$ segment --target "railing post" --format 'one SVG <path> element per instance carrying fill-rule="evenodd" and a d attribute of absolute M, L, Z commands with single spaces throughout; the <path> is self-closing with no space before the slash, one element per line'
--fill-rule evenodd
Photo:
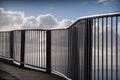
<path fill-rule="evenodd" d="M 84 54 L 84 80 L 92 80 L 92 19 L 87 19 L 85 23 L 85 46 L 84 51 L 85 49 Z"/>
<path fill-rule="evenodd" d="M 73 78 L 75 80 L 79 80 L 79 58 L 78 45 L 78 28 L 76 27 L 75 26 L 72 30 L 72 35 L 73 33 L 72 40 L 72 66 L 73 64 L 72 70 L 73 68 L 72 73 L 74 73 Z"/>
<path fill-rule="evenodd" d="M 14 41 L 14 34 L 12 30 L 10 33 L 10 58 L 13 59 L 13 53 Z"/>
<path fill-rule="evenodd" d="M 46 32 L 46 71 L 47 73 L 51 73 L 51 32 L 52 31 L 48 30 Z"/>
<path fill-rule="evenodd" d="M 25 30 L 22 30 L 21 33 L 21 49 L 20 62 L 20 66 L 23 67 L 24 67 L 24 57 L 25 53 L 24 55 L 25 51 Z"/>

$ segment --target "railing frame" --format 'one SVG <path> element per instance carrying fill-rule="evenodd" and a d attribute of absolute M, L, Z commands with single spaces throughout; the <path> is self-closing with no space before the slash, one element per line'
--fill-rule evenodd
<path fill-rule="evenodd" d="M 21 62 L 20 65 L 22 67 L 24 67 L 24 63 L 25 53 L 25 30 L 22 30 L 21 33 L 21 48 L 20 61 Z"/>
<path fill-rule="evenodd" d="M 46 37 L 46 46 L 47 44 L 46 49 L 46 71 L 47 73 L 51 73 L 51 31 L 49 30 L 47 30 L 46 35 L 47 39 Z"/>
<path fill-rule="evenodd" d="M 52 64 L 51 66 L 51 31 L 56 30 L 63 30 L 72 29 L 69 31 L 68 32 L 68 53 L 71 52 L 74 53 L 75 54 L 71 54 L 74 56 L 71 56 L 74 61 L 70 60 L 71 62 L 68 61 L 68 65 L 70 62 L 70 64 L 74 63 L 77 66 L 73 71 L 77 73 L 73 74 L 74 75 L 78 78 L 75 79 L 79 79 L 79 72 L 76 72 L 80 69 L 78 69 L 79 65 L 79 61 L 76 60 L 80 60 L 75 58 L 79 58 L 78 55 L 79 57 L 78 46 L 78 34 L 77 27 L 73 27 L 73 25 L 77 23 L 77 22 L 81 20 L 85 20 L 85 33 L 84 40 L 85 38 L 84 45 L 85 45 L 84 48 L 84 80 L 92 80 L 92 49 L 93 45 L 92 40 L 94 36 L 93 35 L 93 18 L 98 18 L 98 22 L 99 22 L 99 18 L 110 17 L 116 16 L 116 34 L 117 32 L 116 37 L 116 54 L 117 52 L 116 57 L 116 80 L 118 79 L 118 56 L 117 58 L 118 54 L 118 24 L 117 26 L 118 22 L 118 16 L 120 16 L 120 12 L 117 13 L 111 13 L 107 15 L 108 14 L 97 15 L 84 17 L 80 18 L 74 23 L 67 28 L 63 29 L 55 29 L 51 30 L 47 29 L 33 29 L 33 30 L 34 31 L 46 31 L 46 69 L 45 69 L 47 73 L 51 73 L 52 69 L 51 68 Z M 20 31 L 21 31 L 21 45 L 20 49 L 21 47 L 20 54 L 20 66 L 23 67 L 24 67 L 25 63 L 24 64 L 25 60 L 25 34 L 26 28 L 25 30 L 19 30 Z M 8 31 L 10 32 L 10 36 L 9 40 L 10 44 L 10 57 L 14 62 L 14 31 L 17 31 L 17 30 L 13 30 L 13 31 Z M 102 49 L 104 45 L 103 44 L 104 34 L 102 33 Z M 69 50 L 71 45 L 72 45 L 72 51 L 70 52 Z M 102 21 L 102 31 L 103 33 L 103 19 Z M 99 32 L 98 33 L 98 40 L 99 38 Z M 107 47 L 106 47 L 107 49 L 108 45 L 106 42 Z M 108 25 L 108 24 L 106 21 L 106 25 Z M 31 28 L 27 30 L 32 30 Z M 107 33 L 106 31 L 106 34 L 108 37 Z M 99 50 L 99 46 L 98 44 L 98 48 Z M 99 68 L 99 64 L 98 62 L 98 66 Z M 106 76 L 109 74 L 106 72 L 107 75 Z M 99 75 L 99 72 L 98 70 L 98 74 Z M 112 37 L 111 37 L 112 39 L 114 38 Z M 113 75 L 113 73 L 110 74 Z M 3 35 L 2 38 L 4 37 Z M 98 42 L 99 44 L 99 39 Z M 106 64 L 108 65 L 107 62 Z M 103 63 L 102 66 L 103 68 Z M 105 20 L 107 21 L 109 20 Z M 99 31 L 99 29 L 97 30 Z M 1 31 L 0 33 L 2 33 Z M 107 38 L 106 40 L 108 40 Z M 113 64 L 112 62 L 111 64 Z M 98 78 L 100 77 L 98 76 Z M 111 27 L 112 29 L 112 26 Z M 95 45 L 96 47 L 96 44 Z M 103 52 L 103 49 L 102 50 Z M 98 57 L 99 59 L 99 56 Z M 103 79 L 103 76 L 102 77 Z"/>
<path fill-rule="evenodd" d="M 92 80 L 92 19 L 87 19 L 85 22 L 86 26 L 85 24 L 85 45 L 84 52 L 85 50 L 84 55 L 84 67 L 85 65 L 84 70 L 84 80 Z"/>
<path fill-rule="evenodd" d="M 13 59 L 13 54 L 14 42 L 14 34 L 12 30 L 10 33 L 10 58 Z"/>

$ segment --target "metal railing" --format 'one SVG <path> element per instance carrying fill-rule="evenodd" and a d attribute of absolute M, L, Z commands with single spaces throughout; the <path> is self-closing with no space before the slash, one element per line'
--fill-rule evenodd
<path fill-rule="evenodd" d="M 111 13 L 98 15 L 82 17 L 80 18 L 68 28 L 64 29 L 54 29 L 50 30 L 32 29 L 19 30 L 5 31 L 1 31 L 0 34 L 0 56 L 10 59 L 14 61 L 18 62 L 21 67 L 25 67 L 42 69 L 49 73 L 53 72 L 54 73 L 61 73 L 65 75 L 67 77 L 73 80 L 119 80 L 120 78 L 120 12 L 116 12 L 118 13 Z"/>

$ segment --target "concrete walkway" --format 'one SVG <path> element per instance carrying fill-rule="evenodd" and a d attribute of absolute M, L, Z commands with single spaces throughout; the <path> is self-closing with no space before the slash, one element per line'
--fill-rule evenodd
<path fill-rule="evenodd" d="M 38 71 L 29 69 L 25 69 L 12 65 L 10 65 L 0 61 L 0 80 L 67 80 L 63 78 L 52 74 L 50 74 L 43 72 Z"/>

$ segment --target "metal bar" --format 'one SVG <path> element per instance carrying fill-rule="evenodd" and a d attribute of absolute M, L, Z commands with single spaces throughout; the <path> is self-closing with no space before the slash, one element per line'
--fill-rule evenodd
<path fill-rule="evenodd" d="M 86 50 L 88 42 L 87 44 L 87 20 L 85 20 L 85 37 L 84 35 L 85 39 L 85 45 L 84 43 L 85 47 L 84 50 L 85 48 L 84 52 L 85 50 L 84 55 L 84 80 L 87 80 L 87 68 L 86 64 L 87 66 L 87 61 L 85 60 L 87 60 L 86 56 L 87 54 L 87 50 Z"/>
<path fill-rule="evenodd" d="M 31 45 L 32 49 L 32 64 L 34 67 L 34 55 L 33 52 L 34 54 L 34 49 L 33 45 Z M 31 40 L 34 35 L 34 31 L 31 31 Z M 32 40 L 31 41 L 34 45 L 34 40 Z"/>
<path fill-rule="evenodd" d="M 26 36 L 25 40 L 26 44 L 25 47 L 25 51 L 26 55 L 25 53 L 25 60 L 26 58 L 25 64 L 29 62 L 28 59 L 28 52 L 27 51 L 29 47 L 28 46 L 28 41 L 27 43 L 28 40 L 28 31 L 26 31 L 27 35 L 26 33 L 25 38 Z"/>
<path fill-rule="evenodd" d="M 29 43 L 29 48 L 31 52 L 30 51 L 31 55 L 30 58 L 31 56 L 30 63 L 32 66 L 32 60 L 33 62 L 32 56 L 33 58 L 32 54 L 32 50 L 31 47 L 32 47 Z M 29 38 L 27 39 L 31 39 L 31 37 L 32 31 L 29 31 Z"/>
<path fill-rule="evenodd" d="M 98 80 L 99 80 L 99 17 L 98 19 Z"/>
<path fill-rule="evenodd" d="M 35 43 L 34 47 L 32 44 L 33 49 L 33 53 L 31 54 L 33 54 L 34 64 L 33 64 L 35 67 L 35 58 L 36 60 L 34 53 L 34 52 L 36 45 L 36 36 L 35 32 L 37 31 L 33 31 L 33 37 L 35 37 L 33 43 L 34 45 Z M 36 53 L 35 52 L 35 54 L 36 54 Z"/>
<path fill-rule="evenodd" d="M 104 23 L 103 18 L 102 19 L 102 80 L 104 80 L 104 25 L 103 27 Z"/>
<path fill-rule="evenodd" d="M 43 37 L 43 32 L 41 30 L 41 65 L 42 63 L 41 67 L 43 67 L 43 62 L 44 64 L 43 59 L 43 39 L 42 41 Z"/>
<path fill-rule="evenodd" d="M 116 16 L 116 80 L 118 80 L 118 16 Z"/>
<path fill-rule="evenodd" d="M 41 57 L 40 56 L 41 60 L 40 64 L 41 62 L 41 67 L 42 67 L 42 30 L 40 34 L 41 34 L 40 38 L 41 40 L 40 47 L 41 45 L 40 49 L 41 49 L 40 51 Z"/>
<path fill-rule="evenodd" d="M 42 51 L 43 55 L 43 68 L 45 64 L 44 57 L 44 53 L 45 55 L 44 50 L 44 30 L 43 33 L 43 43 L 42 41 L 43 45 L 43 53 Z"/>
<path fill-rule="evenodd" d="M 70 40 L 69 33 L 70 31 L 68 29 L 68 47 L 67 45 L 68 49 L 68 65 L 67 74 L 70 75 L 70 71 L 69 73 L 70 69 L 70 66 L 69 61 L 70 63 L 69 59 L 70 61 Z"/>
<path fill-rule="evenodd" d="M 40 32 L 41 34 L 41 31 L 39 31 L 39 68 L 41 65 L 40 66 L 41 62 L 41 53 L 40 55 L 41 50 L 40 47 L 41 41 L 40 36 L 41 36 Z"/>
<path fill-rule="evenodd" d="M 111 80 L 113 80 L 113 27 L 112 29 L 113 25 L 112 23 L 113 21 L 112 16 L 111 18 Z"/>
<path fill-rule="evenodd" d="M 96 19 L 94 19 L 94 80 L 96 80 Z"/>
<path fill-rule="evenodd" d="M 89 37 L 88 41 L 89 39 L 89 45 L 90 43 L 89 47 L 90 51 L 89 49 L 89 80 L 92 80 L 92 45 L 93 47 L 92 43 L 93 37 L 93 32 L 92 34 L 93 30 L 93 19 L 89 19 L 89 32 L 90 30 L 89 34 L 90 32 Z"/>
<path fill-rule="evenodd" d="M 43 67 L 45 67 L 45 53 L 44 48 L 45 50 L 44 46 L 45 46 L 44 40 L 45 42 L 45 34 L 43 30 L 43 63 L 44 63 Z"/>
<path fill-rule="evenodd" d="M 3 37 L 3 33 L 1 33 L 2 35 L 2 51 L 1 55 L 3 56 L 3 40 L 4 42 Z"/>
<path fill-rule="evenodd" d="M 106 17 L 106 80 L 108 80 L 108 17 Z"/>
<path fill-rule="evenodd" d="M 46 46 L 47 44 L 46 49 L 46 53 L 47 51 L 46 56 L 46 69 L 47 67 L 46 71 L 47 73 L 51 73 L 51 31 L 47 31 L 46 34 L 47 39 L 46 40 Z"/>
<path fill-rule="evenodd" d="M 79 65 L 79 57 L 78 53 L 79 55 L 78 50 L 78 29 L 79 28 L 75 27 L 73 29 L 73 36 L 72 41 L 73 39 L 72 46 L 73 44 L 72 53 L 73 57 L 72 55 L 73 59 L 73 62 L 74 66 L 73 64 L 74 72 L 74 79 L 77 80 L 79 79 L 78 71 Z"/>
<path fill-rule="evenodd" d="M 47 47 L 46 42 L 46 30 L 45 33 L 45 45 L 44 43 L 45 47 L 45 69 L 46 67 L 46 53 L 47 55 L 46 49 L 46 45 Z M 52 40 L 51 43 L 52 45 Z M 51 55 L 52 55 L 52 54 L 51 53 Z"/>
<path fill-rule="evenodd" d="M 25 58 L 24 60 L 25 56 L 25 53 L 24 55 L 25 51 L 25 31 L 23 31 L 25 30 L 21 31 L 21 50 L 20 63 L 21 61 L 20 66 L 23 67 L 24 67 L 24 62 Z"/>
<path fill-rule="evenodd" d="M 14 41 L 14 36 L 13 38 L 14 34 L 12 30 L 10 33 L 10 58 L 13 59 L 13 53 L 14 43 L 13 39 Z"/>
<path fill-rule="evenodd" d="M 84 66 L 84 80 L 92 80 L 92 19 L 88 19 L 86 20 L 85 33 L 85 48 L 84 61 L 85 61 Z"/>
<path fill-rule="evenodd" d="M 44 67 L 46 67 L 46 59 L 45 61 L 46 57 L 46 51 L 45 53 L 46 49 L 46 43 L 45 45 L 46 39 L 45 40 L 46 36 L 46 32 L 44 30 Z"/>
<path fill-rule="evenodd" d="M 36 62 L 36 66 L 38 66 L 38 53 L 39 55 L 38 50 L 38 44 L 39 46 L 38 41 L 38 31 L 36 31 L 36 43 L 37 53 L 37 57 L 36 55 L 37 59 Z"/>

